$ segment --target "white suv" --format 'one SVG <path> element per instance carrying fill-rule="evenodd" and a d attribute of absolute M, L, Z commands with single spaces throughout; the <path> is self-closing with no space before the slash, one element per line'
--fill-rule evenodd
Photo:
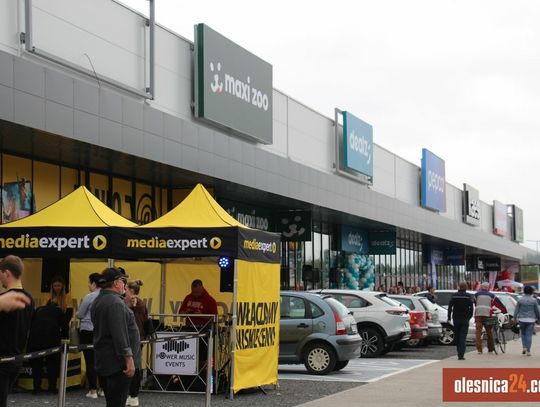
<path fill-rule="evenodd" d="M 376 357 L 386 353 L 392 349 L 393 345 L 399 342 L 406 341 L 410 338 L 411 332 L 408 309 L 386 295 L 388 294 L 381 292 L 332 289 L 313 290 L 313 292 L 329 295 L 343 304 L 351 311 L 357 323 L 359 333 L 362 338 L 361 357 L 370 358 Z"/>

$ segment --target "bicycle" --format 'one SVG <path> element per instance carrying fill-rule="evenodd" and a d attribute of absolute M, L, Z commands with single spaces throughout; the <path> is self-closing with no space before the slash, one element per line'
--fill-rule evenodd
<path fill-rule="evenodd" d="M 505 323 L 505 317 L 501 312 L 495 313 L 492 317 L 488 317 L 484 322 L 484 325 L 488 326 L 492 326 L 492 332 L 494 344 L 494 350 L 495 354 L 501 353 L 505 353 L 507 341 L 505 335 L 503 326 Z"/>

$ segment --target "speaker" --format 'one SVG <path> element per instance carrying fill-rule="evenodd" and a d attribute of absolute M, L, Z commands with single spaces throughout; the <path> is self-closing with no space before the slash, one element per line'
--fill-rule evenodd
<path fill-rule="evenodd" d="M 61 276 L 65 282 L 66 292 L 69 292 L 70 286 L 69 276 L 70 264 L 70 258 L 62 257 L 46 257 L 42 259 L 41 291 L 43 293 L 50 292 L 51 286 L 51 281 L 53 277 L 57 276 Z"/>
<path fill-rule="evenodd" d="M 220 267 L 220 292 L 233 292 L 234 269 L 232 265 L 233 264 L 235 263 L 231 262 L 230 266 L 224 267 Z"/>

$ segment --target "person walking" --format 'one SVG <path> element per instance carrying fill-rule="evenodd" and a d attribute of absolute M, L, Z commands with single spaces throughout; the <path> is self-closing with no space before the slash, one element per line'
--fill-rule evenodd
<path fill-rule="evenodd" d="M 91 311 L 91 319 L 94 326 L 94 335 L 95 365 L 99 380 L 105 394 L 107 407 L 125 407 L 127 399 L 130 383 L 137 367 L 140 367 L 140 336 L 133 313 L 125 303 L 122 297 L 125 293 L 125 287 L 128 276 L 116 268 L 110 267 L 101 272 L 100 281 L 101 290 L 93 304 Z"/>
<path fill-rule="evenodd" d="M 483 282 L 480 287 L 480 290 L 475 293 L 475 301 L 476 305 L 475 314 L 476 342 L 476 346 L 478 354 L 483 354 L 482 332 L 485 327 L 487 337 L 488 353 L 492 353 L 494 350 L 494 344 L 492 326 L 484 324 L 485 320 L 493 315 L 492 307 L 494 306 L 500 309 L 503 314 L 507 312 L 505 307 L 495 295 L 489 291 L 489 282 Z"/>
<path fill-rule="evenodd" d="M 12 356 L 22 354 L 27 343 L 34 307 L 34 301 L 30 293 L 23 289 L 21 278 L 24 270 L 24 264 L 20 258 L 12 255 L 7 255 L 0 263 L 0 282 L 5 290 L 0 296 L 1 297 L 8 295 L 12 298 L 15 294 L 9 293 L 16 293 L 24 295 L 27 299 L 25 306 L 22 308 L 17 308 L 9 312 L 0 311 L 0 357 Z M 21 362 L 14 361 L 0 364 L 0 407 L 6 407 L 8 394 L 17 377 L 21 366 Z"/>
<path fill-rule="evenodd" d="M 140 288 L 143 284 L 142 280 L 129 281 L 126 287 L 126 291 L 125 302 L 132 311 L 134 315 L 136 324 L 139 331 L 141 341 L 146 335 L 145 328 L 145 323 L 148 319 L 148 311 L 143 301 L 139 298 Z M 138 397 L 140 388 L 141 374 L 141 370 L 137 368 L 131 382 L 128 396 L 126 406 L 130 406 L 135 407 L 139 406 L 139 399 Z"/>
<path fill-rule="evenodd" d="M 466 292 L 467 286 L 466 282 L 463 281 L 459 283 L 459 288 L 457 292 L 453 294 L 449 303 L 448 312 L 448 323 L 453 320 L 454 333 L 458 356 L 458 360 L 465 360 L 464 355 L 466 348 L 466 339 L 470 320 L 473 315 L 474 304 L 473 296 Z"/>
<path fill-rule="evenodd" d="M 531 351 L 532 337 L 534 330 L 535 322 L 540 320 L 540 311 L 538 307 L 536 299 L 532 296 L 534 289 L 530 286 L 524 286 L 524 296 L 519 299 L 514 312 L 515 321 L 518 321 L 521 333 L 521 339 L 523 348 L 522 353 L 523 355 L 531 356 Z"/>
<path fill-rule="evenodd" d="M 91 312 L 92 306 L 100 291 L 99 283 L 100 275 L 99 273 L 93 273 L 89 275 L 88 289 L 91 292 L 84 297 L 77 312 L 77 316 L 80 320 L 80 327 L 79 336 L 81 345 L 86 345 L 93 344 L 93 333 L 94 327 L 91 318 Z M 94 399 L 98 399 L 97 373 L 96 375 L 95 367 L 94 350 L 92 349 L 85 349 L 83 351 L 86 367 L 86 377 L 88 381 L 89 390 L 85 397 Z"/>

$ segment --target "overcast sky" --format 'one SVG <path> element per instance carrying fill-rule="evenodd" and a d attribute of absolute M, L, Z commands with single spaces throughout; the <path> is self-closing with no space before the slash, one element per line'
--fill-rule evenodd
<path fill-rule="evenodd" d="M 335 107 L 349 111 L 373 126 L 375 143 L 420 166 L 421 148 L 427 148 L 446 161 L 446 181 L 461 189 L 464 181 L 478 189 L 482 201 L 492 204 L 495 199 L 507 204 L 515 204 L 523 209 L 525 240 L 540 240 L 540 186 L 538 180 L 540 154 L 540 1 L 476 0 L 379 0 L 365 1 L 275 0 L 271 1 L 203 0 L 192 1 L 156 0 L 156 21 L 193 41 L 193 24 L 204 23 L 273 65 L 273 86 L 326 116 L 333 118 Z M 148 2 L 144 0 L 121 0 L 132 7 L 147 13 Z M 536 248 L 537 242 L 525 242 L 528 247 Z"/>

